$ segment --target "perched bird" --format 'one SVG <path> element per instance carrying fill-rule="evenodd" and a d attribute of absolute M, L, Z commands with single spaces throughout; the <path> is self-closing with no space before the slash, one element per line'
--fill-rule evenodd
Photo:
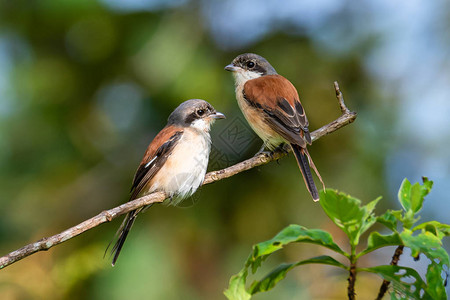
<path fill-rule="evenodd" d="M 278 74 L 266 59 L 256 54 L 248 53 L 237 56 L 224 70 L 233 72 L 235 81 L 237 102 L 249 124 L 259 137 L 263 140 L 264 144 L 269 150 L 282 149 L 285 144 L 290 145 L 295 156 L 307 187 L 314 201 L 318 201 L 319 195 L 311 173 L 310 166 L 313 168 L 323 185 L 322 179 L 307 150 L 307 144 L 311 144 L 311 138 L 308 128 L 309 124 L 304 110 L 301 104 L 297 91 L 290 81 Z"/>
<path fill-rule="evenodd" d="M 132 200 L 157 191 L 164 191 L 170 198 L 170 204 L 176 205 L 185 198 L 193 194 L 202 183 L 205 176 L 209 157 L 211 142 L 209 131 L 212 124 L 215 120 L 225 118 L 224 114 L 216 111 L 208 102 L 198 99 L 191 99 L 180 104 L 169 116 L 167 125 L 160 131 L 149 145 L 135 174 L 131 190 L 130 200 Z M 126 216 L 116 235 L 118 239 L 111 251 L 113 255 L 112 263 L 114 267 L 126 238 L 137 216 L 146 207 L 129 212 Z"/>

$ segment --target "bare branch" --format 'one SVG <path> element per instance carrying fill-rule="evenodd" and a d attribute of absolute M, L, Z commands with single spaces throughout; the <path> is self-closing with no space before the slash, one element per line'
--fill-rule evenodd
<path fill-rule="evenodd" d="M 0 270 L 9 265 L 37 252 L 47 250 L 54 246 L 66 241 L 104 223 L 109 222 L 121 215 L 125 214 L 132 210 L 154 203 L 161 203 L 167 198 L 166 194 L 162 192 L 158 192 L 130 201 L 122 205 L 103 212 L 79 224 L 51 237 L 44 238 L 31 244 L 27 245 L 0 258 Z M 263 153 L 224 169 L 216 171 L 209 172 L 206 176 L 203 184 L 209 184 L 230 177 L 247 170 L 269 163 L 270 161 L 277 160 L 286 155 L 285 153 L 276 152 L 271 156 Z M 321 137 L 333 132 L 352 122 L 356 119 L 356 113 L 351 111 L 345 106 L 343 97 L 337 82 L 334 82 L 336 97 L 339 103 L 342 114 L 338 119 L 318 129 L 311 133 L 311 137 L 314 142 Z"/>

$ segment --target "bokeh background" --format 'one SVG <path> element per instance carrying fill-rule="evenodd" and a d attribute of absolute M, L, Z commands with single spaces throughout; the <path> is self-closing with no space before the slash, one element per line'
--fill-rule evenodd
<path fill-rule="evenodd" d="M 265 57 L 298 88 L 309 118 L 311 131 L 337 118 L 340 113 L 334 94 L 333 81 L 339 82 L 348 106 L 359 114 L 356 122 L 314 143 L 310 152 L 328 187 L 344 191 L 367 202 L 383 195 L 377 211 L 399 207 L 395 196 L 404 176 L 414 182 L 426 175 L 436 183 L 425 204 L 423 219 L 449 223 L 450 139 L 450 7 L 449 1 L 329 0 L 284 1 L 160 0 L 122 0 L 6 1 L 0 1 L 0 251 L 2 255 L 43 237 L 55 234 L 84 220 L 126 201 L 134 172 L 148 143 L 165 124 L 168 114 L 182 101 L 192 98 L 206 99 L 229 118 L 213 126 L 214 147 L 210 169 L 221 168 L 252 156 L 262 143 L 248 128 L 236 104 L 232 76 L 222 68 L 242 52 L 255 52 Z M 115 268 L 102 254 L 122 220 L 102 225 L 47 252 L 38 253 L 0 271 L 0 294 L 2 299 L 224 299 L 223 292 L 231 275 L 239 271 L 253 244 L 270 238 L 290 223 L 331 231 L 343 248 L 348 240 L 327 220 L 320 207 L 308 196 L 294 158 L 290 157 L 204 187 L 180 207 L 155 206 L 139 217 Z M 345 299 L 347 274 L 328 266 L 303 266 L 292 272 L 271 292 L 255 296 L 255 299 Z M 292 261 L 317 255 L 323 250 L 311 245 L 295 245 L 267 260 L 265 271 L 282 261 Z M 361 274 L 356 286 L 359 299 L 373 299 L 381 281 L 375 275 Z M 378 251 L 360 263 L 368 265 L 389 263 L 393 250 Z M 400 263 L 426 270 L 426 258 L 414 263 L 406 252 Z"/>

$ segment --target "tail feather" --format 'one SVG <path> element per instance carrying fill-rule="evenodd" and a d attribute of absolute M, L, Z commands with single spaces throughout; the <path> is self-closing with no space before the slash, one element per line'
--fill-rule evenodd
<path fill-rule="evenodd" d="M 323 190 L 327 189 L 326 188 L 321 176 L 314 163 L 307 149 L 305 149 L 305 154 L 307 155 L 310 166 L 315 172 L 316 175 L 319 179 L 322 185 Z"/>
<path fill-rule="evenodd" d="M 292 149 L 295 156 L 303 177 L 306 186 L 312 197 L 314 201 L 319 201 L 319 194 L 316 186 L 311 172 L 310 165 L 314 170 L 321 182 L 324 188 L 325 188 L 321 177 L 319 173 L 307 151 L 307 149 L 295 144 L 291 144 Z"/>
<path fill-rule="evenodd" d="M 135 210 L 130 212 L 126 215 L 126 216 L 122 224 L 118 230 L 116 234 L 117 238 L 117 240 L 111 250 L 111 255 L 113 255 L 112 264 L 112 266 L 114 266 L 118 258 L 127 237 L 132 227 L 139 212 L 139 210 Z M 105 255 L 106 253 L 110 245 L 109 244 L 106 250 L 105 251 Z"/>

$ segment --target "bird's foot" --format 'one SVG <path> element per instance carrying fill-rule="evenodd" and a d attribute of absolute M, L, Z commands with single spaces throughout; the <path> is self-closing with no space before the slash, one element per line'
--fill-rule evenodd
<path fill-rule="evenodd" d="M 278 147 L 273 150 L 273 153 L 279 153 L 288 154 L 291 149 L 290 145 L 285 143 L 283 143 L 278 146 Z"/>
<path fill-rule="evenodd" d="M 267 146 L 263 143 L 261 147 L 258 151 L 254 156 L 258 156 L 259 154 L 267 152 L 266 150 L 265 152 L 266 147 Z"/>
<path fill-rule="evenodd" d="M 254 157 L 259 156 L 261 154 L 262 154 L 267 157 L 272 159 L 273 157 L 273 152 L 268 150 L 266 150 L 266 146 L 267 145 L 263 144 L 257 153 L 255 153 Z"/>
<path fill-rule="evenodd" d="M 272 151 L 266 150 L 266 148 L 265 144 L 263 144 L 259 151 L 253 156 L 259 156 L 257 155 L 263 154 L 271 159 L 273 159 L 275 154 L 277 153 L 281 153 L 285 154 L 289 153 L 290 149 L 290 147 L 288 144 L 282 143 L 284 144 L 281 144 L 273 150 Z"/>

